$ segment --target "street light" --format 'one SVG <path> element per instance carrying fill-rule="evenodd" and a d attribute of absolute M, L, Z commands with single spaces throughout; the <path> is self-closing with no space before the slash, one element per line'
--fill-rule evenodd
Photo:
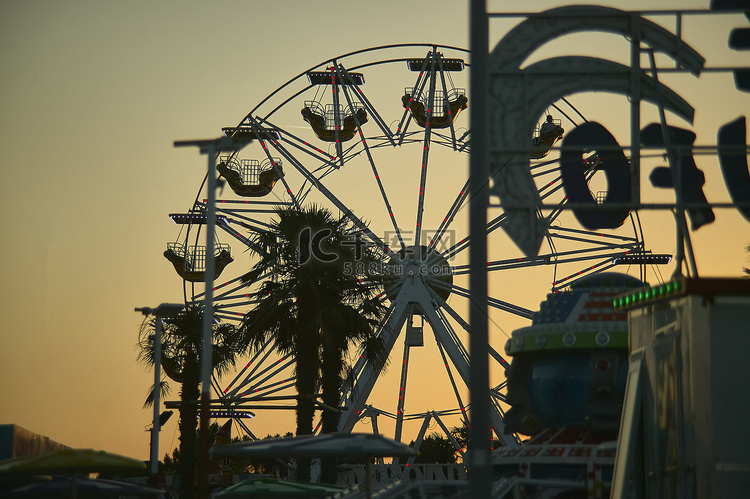
<path fill-rule="evenodd" d="M 160 372 L 162 319 L 166 317 L 174 317 L 184 308 L 184 304 L 167 303 L 163 303 L 155 308 L 147 307 L 135 308 L 135 312 L 140 312 L 145 316 L 154 315 L 156 320 L 155 328 L 154 349 L 154 371 L 153 404 L 154 409 L 153 416 L 153 425 L 151 429 L 150 472 L 152 476 L 158 475 L 158 438 L 161 427 L 161 420 L 159 412 L 160 408 L 160 392 L 161 376 Z"/>
<path fill-rule="evenodd" d="M 208 155 L 206 230 L 205 296 L 202 326 L 201 383 L 201 401 L 199 436 L 198 480 L 198 497 L 207 496 L 208 453 L 209 449 L 208 433 L 209 429 L 208 421 L 210 409 L 210 380 L 212 368 L 212 353 L 213 291 L 215 264 L 214 245 L 214 236 L 216 220 L 216 156 L 221 152 L 237 152 L 253 139 L 248 133 L 237 137 L 223 136 L 216 139 L 185 141 L 174 141 L 174 147 L 194 146 L 199 147 L 200 153 Z"/>

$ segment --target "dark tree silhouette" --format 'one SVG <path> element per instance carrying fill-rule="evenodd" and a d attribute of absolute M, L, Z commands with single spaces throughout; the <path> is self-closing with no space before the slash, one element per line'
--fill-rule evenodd
<path fill-rule="evenodd" d="M 249 299 L 257 304 L 243 319 L 244 334 L 251 347 L 258 349 L 271 342 L 279 353 L 295 355 L 295 385 L 298 393 L 296 435 L 312 435 L 316 396 L 320 384 L 324 404 L 322 432 L 336 431 L 340 414 L 338 410 L 342 374 L 346 367 L 346 355 L 353 344 L 360 343 L 362 355 L 370 355 L 384 365 L 382 343 L 372 335 L 373 327 L 386 310 L 379 298 L 381 273 L 377 251 L 357 239 L 354 229 L 346 216 L 336 219 L 329 210 L 313 206 L 303 209 L 279 208 L 267 231 L 257 232 L 250 247 L 260 259 L 242 279 L 249 285 L 257 284 Z M 300 461 L 297 480 L 306 481 L 310 478 L 309 462 Z M 324 463 L 324 481 L 335 480 L 335 466 L 331 479 L 330 463 Z"/>
<path fill-rule="evenodd" d="M 189 305 L 177 316 L 173 318 L 163 319 L 161 365 L 167 377 L 181 385 L 180 394 L 180 418 L 178 426 L 180 435 L 180 498 L 193 498 L 195 494 L 195 470 L 197 459 L 197 427 L 200 372 L 200 357 L 202 349 L 202 326 L 203 308 L 197 305 Z M 213 366 L 216 373 L 221 374 L 233 367 L 237 356 L 246 351 L 247 345 L 237 328 L 229 324 L 218 323 L 213 325 Z M 145 319 L 140 328 L 139 341 L 140 349 L 138 359 L 141 364 L 148 366 L 154 366 L 154 354 L 155 318 L 151 317 Z"/>
<path fill-rule="evenodd" d="M 449 439 L 437 433 L 433 433 L 423 438 L 419 448 L 419 452 L 414 462 L 417 463 L 437 463 L 441 464 L 450 463 L 456 463 L 457 455 L 458 452 Z M 413 440 L 409 445 L 414 446 L 415 442 Z"/>

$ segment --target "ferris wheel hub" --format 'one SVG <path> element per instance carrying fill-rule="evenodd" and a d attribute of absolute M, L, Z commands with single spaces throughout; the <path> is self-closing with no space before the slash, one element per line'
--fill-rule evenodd
<path fill-rule="evenodd" d="M 386 292 L 389 299 L 394 300 L 404 286 L 413 285 L 417 279 L 420 280 L 445 301 L 450 295 L 453 282 L 453 270 L 445 257 L 439 252 L 431 249 L 424 245 L 420 245 L 418 249 L 414 246 L 404 248 L 391 258 L 386 267 Z"/>

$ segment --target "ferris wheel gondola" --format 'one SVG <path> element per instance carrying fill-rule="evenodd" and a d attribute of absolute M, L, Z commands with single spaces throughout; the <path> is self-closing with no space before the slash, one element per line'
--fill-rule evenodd
<path fill-rule="evenodd" d="M 402 106 L 409 111 L 419 126 L 437 129 L 451 127 L 457 118 L 460 112 L 468 108 L 468 100 L 465 89 L 454 87 L 449 72 L 454 71 L 463 71 L 465 62 L 461 59 L 446 59 L 439 53 L 430 51 L 425 58 L 408 60 L 406 65 L 411 71 L 419 72 L 419 77 L 414 87 L 407 87 L 402 98 Z"/>
<path fill-rule="evenodd" d="M 164 257 L 173 264 L 176 271 L 185 281 L 193 282 L 200 282 L 205 281 L 206 273 L 206 261 L 207 249 L 206 245 L 194 244 L 189 243 L 190 226 L 199 226 L 205 224 L 205 215 L 200 213 L 188 213 L 186 214 L 171 214 L 170 218 L 177 224 L 188 226 L 184 238 L 176 241 L 167 243 L 167 248 L 164 253 Z M 222 273 L 225 267 L 234 261 L 229 244 L 222 243 L 217 240 L 214 246 L 214 255 L 215 261 L 214 278 L 218 278 Z M 225 216 L 219 216 L 216 223 L 221 226 L 228 224 Z"/>
<path fill-rule="evenodd" d="M 277 182 L 284 174 L 281 160 L 277 158 L 259 160 L 251 159 L 245 159 L 238 161 L 230 156 L 224 156 L 217 166 L 217 171 L 224 177 L 231 188 L 236 194 L 246 197 L 260 197 L 269 194 Z"/>

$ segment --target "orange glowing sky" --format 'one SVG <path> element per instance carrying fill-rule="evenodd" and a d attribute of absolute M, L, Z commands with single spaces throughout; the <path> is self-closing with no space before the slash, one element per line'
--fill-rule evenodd
<path fill-rule="evenodd" d="M 336 55 L 370 46 L 415 42 L 468 47 L 468 3 L 443 0 L 356 2 L 291 0 L 280 2 L 219 1 L 105 2 L 92 0 L 5 2 L 0 2 L 0 133 L 2 206 L 0 221 L 4 234 L 0 247 L 2 346 L 0 353 L 0 424 L 16 424 L 70 446 L 97 448 L 147 460 L 151 411 L 141 407 L 154 375 L 136 363 L 136 340 L 141 318 L 133 308 L 182 300 L 181 281 L 161 253 L 179 231 L 166 214 L 189 208 L 205 173 L 205 158 L 192 148 L 174 149 L 173 141 L 217 137 L 221 127 L 237 124 L 253 106 L 289 78 Z M 730 74 L 708 73 L 701 76 L 667 76 L 663 80 L 695 106 L 696 145 L 715 144 L 718 127 L 750 111 L 750 95 L 736 90 Z M 716 210 L 717 222 L 692 234 L 701 276 L 740 276 L 749 259 L 744 247 L 750 243 L 750 224 L 735 209 Z M 706 67 L 747 65 L 747 55 L 731 51 L 725 42 L 732 27 L 748 27 L 748 19 L 737 14 L 706 16 L 685 21 L 683 37 L 707 59 Z M 596 57 L 628 58 L 628 42 L 612 35 L 589 34 L 542 48 L 536 59 L 588 47 Z M 618 118 L 622 102 L 600 94 L 579 96 L 581 108 L 610 115 L 606 124 L 622 144 L 628 144 L 628 118 Z M 669 213 L 643 213 L 645 237 L 656 252 L 675 253 L 674 223 Z M 699 156 L 696 163 L 707 174 L 705 193 L 711 202 L 730 202 L 715 156 Z M 292 413 L 259 414 L 250 426 L 258 436 L 293 430 Z M 627 1 L 627 9 L 707 9 L 709 0 Z M 492 285 L 519 296 L 532 309 L 548 290 L 510 279 Z M 424 398 L 437 403 L 449 393 L 431 390 L 430 366 L 416 371 L 409 385 Z M 500 349 L 508 333 L 526 322 L 495 317 L 498 329 L 492 332 Z M 161 456 L 178 445 L 175 416 L 161 433 Z M 495 20 L 490 23 L 492 47 L 517 20 Z M 653 202 L 672 202 L 673 193 L 644 188 L 644 197 Z M 518 10 L 518 2 L 489 1 L 489 11 Z M 569 2 L 539 1 L 526 4 L 543 11 Z M 448 172 L 431 180 L 438 186 L 453 186 Z M 249 257 L 238 248 L 234 265 L 249 265 Z M 653 110 L 644 113 L 643 125 L 656 119 Z M 455 167 L 464 172 L 469 160 L 463 156 Z M 625 8 L 625 2 L 601 2 L 605 5 Z M 665 164 L 656 157 L 646 167 Z M 661 273 L 667 279 L 674 269 L 670 266 Z M 690 127 L 675 117 L 676 126 Z M 460 117 L 468 127 L 468 114 Z"/>

